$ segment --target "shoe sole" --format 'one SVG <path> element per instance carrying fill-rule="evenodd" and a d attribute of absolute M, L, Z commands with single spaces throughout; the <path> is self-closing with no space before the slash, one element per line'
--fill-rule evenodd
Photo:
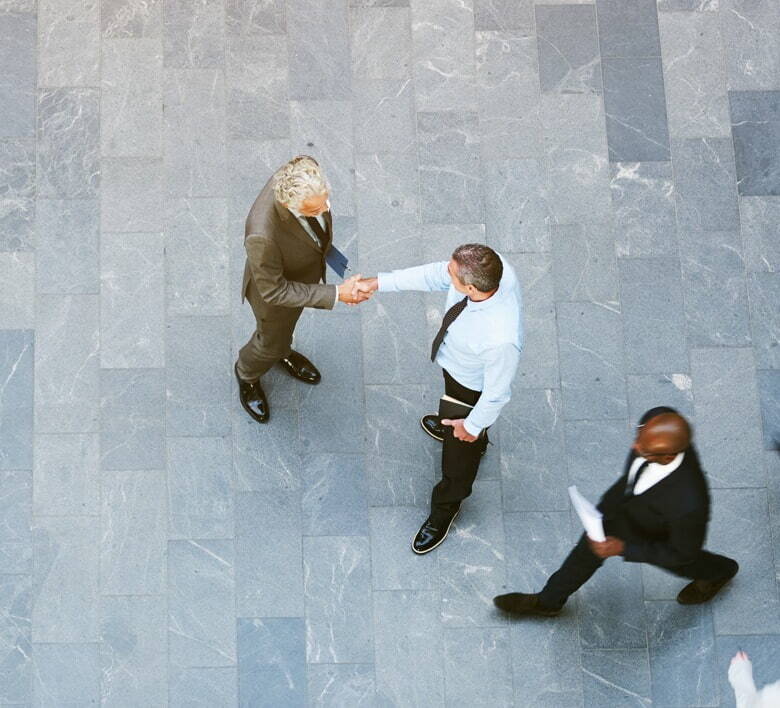
<path fill-rule="evenodd" d="M 428 553 L 438 547 L 446 538 L 448 534 L 452 524 L 457 517 L 459 513 L 459 508 L 450 521 L 447 528 L 444 533 L 441 539 L 435 544 L 429 548 L 423 551 L 419 551 L 414 548 L 414 539 L 417 536 L 413 537 L 411 547 L 414 553 L 418 555 L 424 555 Z"/>
<path fill-rule="evenodd" d="M 425 433 L 429 435 L 432 438 L 440 442 L 443 442 L 443 437 L 441 437 L 437 436 L 432 433 L 424 426 L 423 422 L 423 418 L 421 418 L 419 422 L 421 427 Z"/>
<path fill-rule="evenodd" d="M 692 606 L 694 605 L 705 604 L 712 601 L 732 580 L 736 576 L 732 576 L 724 581 L 711 596 L 705 599 L 692 602 L 686 601 L 680 599 L 680 593 L 675 600 L 680 604 L 686 606 Z"/>

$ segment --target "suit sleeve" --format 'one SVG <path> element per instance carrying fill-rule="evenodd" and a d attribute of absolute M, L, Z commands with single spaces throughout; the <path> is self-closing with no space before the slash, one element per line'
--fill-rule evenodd
<path fill-rule="evenodd" d="M 286 307 L 311 307 L 321 309 L 332 309 L 337 299 L 338 290 L 336 285 L 310 284 L 287 280 L 284 275 L 281 253 L 273 240 L 261 235 L 251 235 L 244 241 L 251 273 L 256 288 L 264 300 L 271 305 Z"/>
<path fill-rule="evenodd" d="M 705 540 L 707 521 L 706 514 L 699 511 L 693 511 L 673 520 L 670 525 L 669 534 L 667 540 L 654 542 L 648 541 L 634 541 L 625 543 L 624 560 L 631 562 L 642 562 L 665 567 L 681 566 L 693 561 L 701 550 Z"/>

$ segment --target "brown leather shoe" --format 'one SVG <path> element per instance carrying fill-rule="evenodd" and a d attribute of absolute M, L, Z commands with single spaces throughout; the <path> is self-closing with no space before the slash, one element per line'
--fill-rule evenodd
<path fill-rule="evenodd" d="M 259 380 L 254 382 L 249 382 L 245 381 L 238 375 L 237 362 L 234 366 L 234 371 L 238 384 L 240 401 L 242 406 L 249 415 L 258 423 L 264 423 L 268 422 L 270 415 L 270 411 L 267 399 Z"/>
<path fill-rule="evenodd" d="M 550 617 L 558 615 L 561 610 L 543 607 L 539 603 L 539 594 L 512 593 L 497 596 L 493 598 L 494 605 L 504 612 L 516 616 L 526 616 L 530 615 Z"/>
<path fill-rule="evenodd" d="M 298 352 L 291 351 L 288 357 L 281 359 L 280 363 L 285 370 L 292 376 L 308 384 L 316 384 L 320 382 L 321 378 L 321 374 L 312 362 Z"/>
<path fill-rule="evenodd" d="M 710 601 L 736 574 L 736 570 L 735 574 L 721 579 L 709 581 L 707 580 L 694 580 L 683 588 L 677 596 L 678 603 L 685 605 L 701 604 Z"/>

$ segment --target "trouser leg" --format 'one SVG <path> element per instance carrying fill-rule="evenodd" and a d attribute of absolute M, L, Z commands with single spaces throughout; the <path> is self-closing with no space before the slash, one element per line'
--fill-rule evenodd
<path fill-rule="evenodd" d="M 471 494 L 473 483 L 477 474 L 482 453 L 487 443 L 484 436 L 473 442 L 465 442 L 455 438 L 452 426 L 445 426 L 441 463 L 442 479 L 433 489 L 431 497 L 431 515 L 449 515 L 457 508 L 461 501 Z M 444 371 L 446 394 L 470 405 L 476 404 L 482 392 L 465 388 Z"/>
<path fill-rule="evenodd" d="M 544 608 L 557 609 L 562 607 L 570 595 L 580 588 L 596 571 L 603 564 L 603 560 L 594 554 L 591 550 L 585 534 L 583 534 L 578 542 L 560 567 L 549 579 L 539 595 L 539 602 Z"/>
<path fill-rule="evenodd" d="M 262 313 L 254 302 L 254 298 L 250 299 L 248 294 L 248 298 L 256 317 L 256 329 L 248 341 L 239 351 L 237 368 L 239 376 L 246 381 L 256 381 L 281 359 L 290 354 L 294 330 L 303 308 L 275 308 L 270 314 Z"/>
<path fill-rule="evenodd" d="M 676 575 L 693 580 L 720 580 L 734 575 L 738 569 L 737 562 L 728 557 L 702 550 L 694 561 L 683 566 L 669 567 L 660 567 Z"/>

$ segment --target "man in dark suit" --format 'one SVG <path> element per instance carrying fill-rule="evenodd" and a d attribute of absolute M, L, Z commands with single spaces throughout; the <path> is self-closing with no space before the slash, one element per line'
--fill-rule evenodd
<path fill-rule="evenodd" d="M 278 361 L 289 374 L 306 383 L 315 384 L 320 382 L 321 374 L 310 360 L 291 349 L 294 328 L 304 307 L 332 309 L 338 300 L 354 305 L 371 295 L 353 292 L 353 285 L 359 274 L 339 286 L 325 284 L 326 255 L 332 243 L 332 218 L 330 213 L 329 186 L 317 162 L 309 156 L 298 156 L 281 167 L 265 185 L 250 210 L 245 227 L 245 247 L 247 255 L 242 286 L 242 299 L 248 300 L 256 318 L 256 331 L 240 352 L 234 368 L 238 382 L 241 405 L 254 420 L 263 423 L 269 419 L 269 405 L 259 379 Z"/>
<path fill-rule="evenodd" d="M 583 535 L 562 565 L 549 579 L 540 594 L 512 593 L 494 597 L 495 606 L 510 614 L 552 616 L 559 612 L 569 596 L 585 583 L 608 557 L 620 555 L 627 561 L 648 563 L 693 581 L 682 589 L 677 598 L 681 604 L 697 604 L 709 601 L 738 572 L 738 564 L 732 559 L 703 550 L 710 510 L 710 500 L 706 481 L 695 450 L 691 443 L 691 432 L 687 421 L 672 408 L 658 407 L 646 412 L 638 425 L 638 432 L 622 476 L 603 496 L 598 506 L 602 513 L 606 538 L 605 542 L 596 542 Z"/>

